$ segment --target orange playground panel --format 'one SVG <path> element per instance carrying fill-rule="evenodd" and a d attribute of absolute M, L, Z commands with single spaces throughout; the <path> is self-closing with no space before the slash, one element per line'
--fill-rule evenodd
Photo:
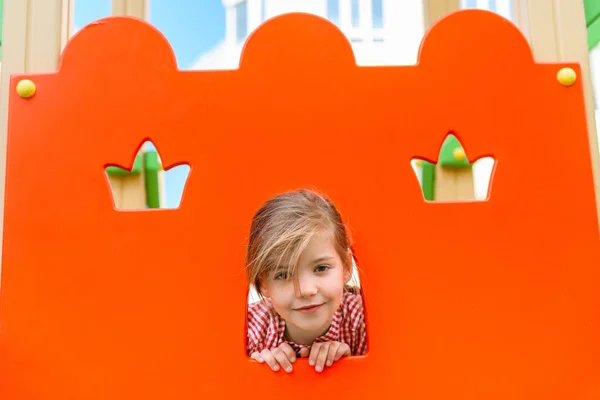
<path fill-rule="evenodd" d="M 451 13 L 426 33 L 416 66 L 357 67 L 348 41 L 334 25 L 313 15 L 289 14 L 268 21 L 247 40 L 238 71 L 179 71 L 168 41 L 148 23 L 114 16 L 88 25 L 69 42 L 57 73 L 14 75 L 11 82 L 0 318 L 0 400 L 178 400 L 220 398 L 306 399 L 336 396 L 379 399 L 466 400 L 597 400 L 600 396 L 600 246 L 581 79 L 568 86 L 556 78 L 563 67 L 580 74 L 579 64 L 535 62 L 526 40 L 514 25 L 490 12 L 469 10 Z M 292 374 L 274 373 L 245 355 L 245 316 L 248 289 L 244 273 L 244 246 L 253 214 L 263 201 L 277 193 L 305 186 L 321 189 L 335 200 L 353 230 L 367 309 L 370 350 L 366 356 L 347 358 L 319 375 L 302 359 Z M 166 169 L 184 162 L 192 167 L 179 210 L 115 211 L 104 169 L 108 164 L 130 168 L 140 144 L 149 138 L 156 144 Z M 426 203 L 409 162 L 414 156 L 436 162 L 442 141 L 452 131 L 464 146 L 469 162 L 488 155 L 496 159 L 488 202 Z M 32 97 L 19 97 L 16 85 L 29 78 L 37 90 Z"/>

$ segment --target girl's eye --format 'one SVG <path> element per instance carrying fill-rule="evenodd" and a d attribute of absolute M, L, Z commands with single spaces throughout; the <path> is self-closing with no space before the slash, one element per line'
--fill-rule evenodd
<path fill-rule="evenodd" d="M 320 265 L 315 268 L 315 272 L 323 272 L 327 271 L 330 267 L 326 265 Z"/>
<path fill-rule="evenodd" d="M 276 280 L 286 280 L 288 276 L 289 275 L 285 272 L 279 272 L 281 273 L 277 273 L 274 278 Z"/>

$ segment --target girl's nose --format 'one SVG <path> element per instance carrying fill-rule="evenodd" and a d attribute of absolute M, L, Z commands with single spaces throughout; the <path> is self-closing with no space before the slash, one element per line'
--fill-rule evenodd
<path fill-rule="evenodd" d="M 315 283 L 312 279 L 304 279 L 306 280 L 302 280 L 299 284 L 299 297 L 309 297 L 315 295 L 318 291 L 317 285 Z"/>

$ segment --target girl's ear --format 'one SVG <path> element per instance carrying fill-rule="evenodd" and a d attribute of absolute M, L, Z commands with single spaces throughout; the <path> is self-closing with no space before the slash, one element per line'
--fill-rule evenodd
<path fill-rule="evenodd" d="M 260 280 L 260 285 L 258 289 L 258 290 L 262 296 L 266 298 L 270 297 L 270 295 L 269 291 L 267 287 L 264 283 L 263 279 Z"/>
<path fill-rule="evenodd" d="M 352 278 L 352 269 L 346 269 L 344 273 L 344 280 L 345 284 L 348 284 Z"/>
<path fill-rule="evenodd" d="M 344 275 L 344 281 L 347 285 L 352 278 L 352 272 L 354 265 L 354 260 L 351 249 L 349 248 L 348 247 L 347 254 L 347 258 L 349 262 L 347 263 L 351 266 L 348 268 L 346 268 Z"/>

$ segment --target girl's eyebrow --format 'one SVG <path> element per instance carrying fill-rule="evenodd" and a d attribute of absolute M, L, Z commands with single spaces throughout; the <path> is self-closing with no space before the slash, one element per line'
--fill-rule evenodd
<path fill-rule="evenodd" d="M 314 263 L 318 263 L 326 261 L 330 261 L 334 259 L 336 257 L 330 256 L 322 256 L 317 258 L 312 261 Z"/>

